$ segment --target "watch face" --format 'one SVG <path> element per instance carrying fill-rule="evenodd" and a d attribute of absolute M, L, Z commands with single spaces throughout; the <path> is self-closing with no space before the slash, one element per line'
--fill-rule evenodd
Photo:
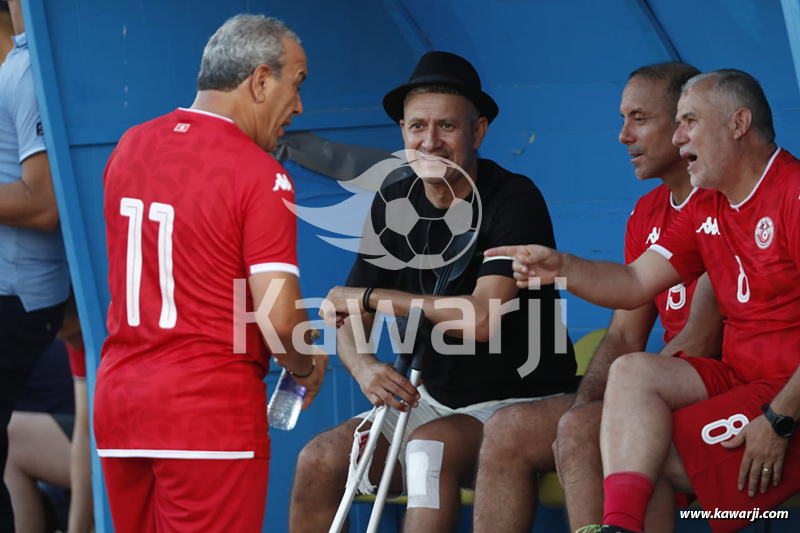
<path fill-rule="evenodd" d="M 795 429 L 795 423 L 793 419 L 789 417 L 785 416 L 778 416 L 773 424 L 774 429 L 780 436 L 784 437 L 788 437 L 792 435 Z"/>

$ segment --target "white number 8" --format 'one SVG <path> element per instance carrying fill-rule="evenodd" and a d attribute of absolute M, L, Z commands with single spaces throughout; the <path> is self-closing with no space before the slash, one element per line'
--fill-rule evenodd
<path fill-rule="evenodd" d="M 703 427 L 701 434 L 703 441 L 710 445 L 713 445 L 727 440 L 732 436 L 738 435 L 745 426 L 749 423 L 749 419 L 744 414 L 738 413 L 726 419 L 721 419 L 710 423 Z M 725 432 L 712 436 L 711 432 L 724 427 Z"/>

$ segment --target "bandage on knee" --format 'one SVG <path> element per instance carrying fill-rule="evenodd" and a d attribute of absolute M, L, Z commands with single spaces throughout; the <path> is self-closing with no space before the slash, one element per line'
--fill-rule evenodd
<path fill-rule="evenodd" d="M 414 440 L 407 445 L 406 454 L 406 482 L 408 497 L 408 508 L 425 508 L 440 509 L 440 476 L 442 464 L 444 443 L 430 440 Z"/>

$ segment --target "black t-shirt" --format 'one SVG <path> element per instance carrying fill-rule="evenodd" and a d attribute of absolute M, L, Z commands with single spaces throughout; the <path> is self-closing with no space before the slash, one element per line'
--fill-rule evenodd
<path fill-rule="evenodd" d="M 452 408 L 493 400 L 533 397 L 573 391 L 576 385 L 576 363 L 571 341 L 566 337 L 566 353 L 556 353 L 556 337 L 566 336 L 566 329 L 561 320 L 558 291 L 552 285 L 536 290 L 522 290 L 518 292 L 519 310 L 503 314 L 501 321 L 501 353 L 490 353 L 490 342 L 476 342 L 474 354 L 437 354 L 429 345 L 421 371 L 426 390 L 438 401 Z M 489 275 L 513 277 L 512 260 L 482 257 L 482 251 L 495 246 L 532 243 L 555 247 L 551 219 L 542 194 L 529 178 L 507 171 L 490 160 L 479 159 L 476 184 L 483 211 L 477 238 L 477 250 L 465 272 L 448 291 L 447 295 L 468 295 L 472 293 L 479 277 Z M 434 207 L 425 195 L 422 181 L 415 176 L 395 183 L 381 190 L 373 202 L 371 213 L 372 227 L 386 251 L 407 263 L 415 254 L 440 252 L 448 245 L 446 224 L 443 218 L 446 211 Z M 347 280 L 347 286 L 393 289 L 415 294 L 431 294 L 435 279 L 432 271 L 406 267 L 396 270 L 381 268 L 367 261 L 376 257 L 359 254 Z M 421 218 L 405 236 L 386 227 L 386 205 L 393 200 L 407 197 Z M 530 335 L 540 340 L 540 358 L 535 370 L 522 378 L 518 370 L 528 359 Z M 463 340 L 444 336 L 446 344 L 461 345 Z M 473 207 L 473 223 L 477 225 L 477 203 L 470 197 Z"/>

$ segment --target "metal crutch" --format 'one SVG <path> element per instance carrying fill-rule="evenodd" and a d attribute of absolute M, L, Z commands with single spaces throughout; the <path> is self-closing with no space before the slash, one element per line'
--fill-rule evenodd
<path fill-rule="evenodd" d="M 391 407 L 384 405 L 378 409 L 376 418 L 370 430 L 369 437 L 357 465 L 356 473 L 350 480 L 328 533 L 339 533 L 344 524 L 359 484 L 366 472 L 367 467 L 373 454 L 388 412 Z M 420 308 L 412 308 L 405 318 L 399 318 L 396 322 L 401 341 L 405 341 L 407 334 L 416 334 L 423 322 L 424 314 Z M 415 356 L 414 352 L 423 350 L 421 343 L 415 342 L 411 352 L 400 352 L 394 364 L 394 369 L 402 375 L 406 374 Z M 409 323 L 420 325 L 409 332 L 407 327 Z M 408 412 L 404 412 L 400 415 L 407 422 Z M 399 445 L 394 452 L 395 461 L 399 451 Z M 415 384 L 419 384 L 419 375 Z M 380 485 L 383 487 L 383 477 Z M 403 423 L 403 432 L 406 427 Z M 388 491 L 388 485 L 384 492 Z M 392 442 L 396 441 L 393 436 Z M 376 495 L 376 505 L 378 500 Z"/>
<path fill-rule="evenodd" d="M 403 342 L 410 333 L 417 337 L 421 334 L 427 337 L 422 339 L 416 337 L 411 354 L 400 352 L 394 366 L 395 370 L 405 376 L 410 365 L 412 369 L 410 380 L 416 388 L 421 380 L 421 374 L 419 370 L 425 347 L 430 344 L 430 333 L 432 326 L 425 317 L 422 309 L 412 307 L 404 319 L 397 319 L 398 332 Z M 477 235 L 473 229 L 454 237 L 444 254 L 445 266 L 433 270 L 436 280 L 431 295 L 444 295 L 453 283 L 465 272 L 475 254 L 477 243 Z M 355 495 L 359 483 L 365 473 L 369 460 L 372 456 L 390 407 L 383 405 L 378 411 L 366 445 L 357 466 L 356 472 L 346 490 L 328 533 L 339 533 L 343 526 Z M 368 526 L 367 533 L 375 533 L 381 518 L 394 468 L 401 446 L 410 411 L 401 412 L 397 423 Z M 418 328 L 407 331 L 408 324 L 416 324 Z M 458 254 L 457 259 L 450 260 Z"/>
<path fill-rule="evenodd" d="M 411 410 L 401 412 L 397 422 L 377 493 L 367 529 L 367 533 L 373 533 L 377 531 L 390 486 L 392 477 L 404 436 Z M 417 387 L 421 381 L 421 364 L 425 351 L 425 347 L 429 345 L 431 325 L 420 308 L 411 308 L 406 318 L 408 324 L 418 324 L 412 355 L 410 380 L 413 386 Z M 401 372 L 404 376 L 407 367 Z M 413 334 L 406 331 L 406 335 Z"/>

